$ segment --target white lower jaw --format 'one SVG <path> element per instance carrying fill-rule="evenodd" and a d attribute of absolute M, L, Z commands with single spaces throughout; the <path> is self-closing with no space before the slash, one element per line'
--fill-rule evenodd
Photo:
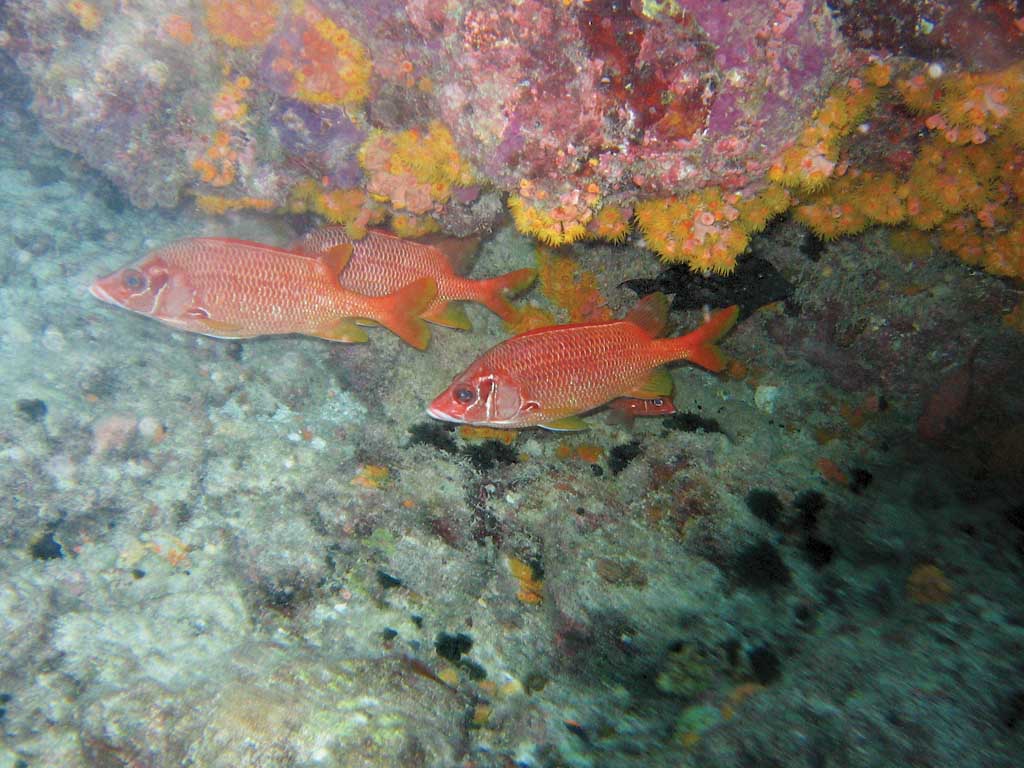
<path fill-rule="evenodd" d="M 427 414 L 436 419 L 448 422 L 459 423 L 464 423 L 464 420 L 452 416 L 432 407 L 427 407 Z"/>
<path fill-rule="evenodd" d="M 104 302 L 112 304 L 116 304 L 112 297 L 97 284 L 90 285 L 89 291 L 94 297 Z"/>

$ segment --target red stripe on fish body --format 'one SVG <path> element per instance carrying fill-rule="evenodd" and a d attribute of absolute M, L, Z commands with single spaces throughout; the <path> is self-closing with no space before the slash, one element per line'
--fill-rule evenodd
<path fill-rule="evenodd" d="M 662 295 L 655 294 L 645 298 L 627 320 L 554 326 L 530 331 L 502 342 L 481 356 L 429 405 L 428 412 L 436 418 L 464 423 L 515 428 L 537 425 L 558 428 L 579 428 L 575 423 L 558 425 L 566 419 L 591 410 L 621 396 L 652 397 L 671 393 L 671 380 L 659 366 L 675 360 L 692 360 L 713 370 L 720 370 L 724 359 L 712 344 L 734 324 L 737 312 L 735 307 L 715 313 L 706 325 L 685 336 L 668 339 L 654 338 L 663 326 L 668 304 Z"/>

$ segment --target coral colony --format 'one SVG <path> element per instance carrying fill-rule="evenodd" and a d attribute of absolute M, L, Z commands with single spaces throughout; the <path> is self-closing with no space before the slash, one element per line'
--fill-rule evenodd
<path fill-rule="evenodd" d="M 825 0 L 735 0 L 725 3 L 633 2 L 426 2 L 357 3 L 337 1 L 206 0 L 199 15 L 185 2 L 157 3 L 148 13 L 117 14 L 109 3 L 11 2 L 7 48 L 36 84 L 36 108 L 51 136 L 115 179 L 139 206 L 172 205 L 185 194 L 210 214 L 235 210 L 310 211 L 356 235 L 387 219 L 398 234 L 413 236 L 440 229 L 465 233 L 489 228 L 498 212 L 487 196 L 502 192 L 518 229 L 551 246 L 591 237 L 619 243 L 635 227 L 658 257 L 703 271 L 730 272 L 752 236 L 776 215 L 795 206 L 797 217 L 825 239 L 856 232 L 871 224 L 906 227 L 909 239 L 933 235 L 961 258 L 997 274 L 1021 275 L 1024 225 L 1020 223 L 1022 122 L 1010 119 L 1024 98 L 1020 64 L 980 74 L 849 51 Z M 860 163 L 849 150 L 866 120 L 882 125 L 895 145 L 875 163 Z"/>

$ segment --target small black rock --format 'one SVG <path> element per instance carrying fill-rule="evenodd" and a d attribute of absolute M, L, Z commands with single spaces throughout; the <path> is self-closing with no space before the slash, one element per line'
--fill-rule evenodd
<path fill-rule="evenodd" d="M 34 422 L 39 422 L 43 420 L 47 414 L 48 409 L 44 400 L 32 398 L 30 399 L 20 399 L 16 401 L 16 409 L 20 415 Z"/>
<path fill-rule="evenodd" d="M 474 468 L 480 471 L 486 471 L 500 464 L 505 465 L 518 463 L 517 453 L 511 446 L 496 440 L 486 440 L 480 443 L 469 445 L 463 449 L 463 453 L 469 458 Z"/>
<path fill-rule="evenodd" d="M 798 494 L 794 501 L 794 507 L 801 512 L 799 520 L 801 527 L 808 531 L 813 530 L 817 525 L 819 513 L 824 509 L 826 502 L 824 495 L 816 490 L 807 490 Z"/>
<path fill-rule="evenodd" d="M 764 588 L 789 585 L 791 581 L 791 573 L 775 546 L 766 541 L 752 545 L 739 554 L 735 563 L 736 577 L 741 585 L 756 588 Z"/>
<path fill-rule="evenodd" d="M 768 685 L 776 681 L 781 675 L 781 663 L 777 655 L 766 645 L 754 649 L 748 653 L 748 659 L 755 678 L 761 685 Z"/>
<path fill-rule="evenodd" d="M 854 493 L 859 495 L 863 493 L 873 480 L 873 476 L 868 470 L 861 468 L 855 468 L 851 470 L 851 477 L 849 485 L 849 489 Z"/>
<path fill-rule="evenodd" d="M 804 541 L 804 550 L 806 554 L 808 562 L 816 569 L 820 569 L 831 562 L 835 554 L 835 548 L 831 545 L 813 534 L 809 534 Z"/>
<path fill-rule="evenodd" d="M 460 668 L 464 670 L 472 680 L 477 681 L 486 679 L 487 675 L 485 668 L 479 663 L 467 658 L 461 658 L 458 663 Z"/>
<path fill-rule="evenodd" d="M 382 570 L 377 570 L 376 574 L 378 582 L 384 589 L 389 589 L 403 586 L 403 582 L 399 579 L 389 574 Z"/>
<path fill-rule="evenodd" d="M 431 445 L 439 450 L 449 453 L 457 453 L 457 447 L 455 441 L 452 436 L 453 426 L 436 421 L 428 421 L 415 424 L 408 429 L 410 436 L 409 445 L 420 444 Z"/>
<path fill-rule="evenodd" d="M 721 428 L 717 420 L 711 418 L 707 418 L 691 412 L 676 413 L 672 416 L 663 420 L 663 425 L 666 429 L 687 432 L 692 432 L 703 431 L 706 433 L 722 433 Z"/>
<path fill-rule="evenodd" d="M 630 442 L 616 446 L 611 449 L 608 462 L 609 468 L 613 475 L 617 475 L 626 468 L 631 461 L 642 453 L 639 441 L 632 441 Z"/>
<path fill-rule="evenodd" d="M 30 547 L 30 553 L 34 558 L 42 560 L 60 559 L 64 557 L 62 547 L 54 538 L 53 531 L 47 531 L 36 538 Z"/>
<path fill-rule="evenodd" d="M 783 504 L 777 495 L 772 491 L 761 489 L 753 489 L 747 495 L 745 500 L 748 508 L 753 515 L 763 520 L 769 525 L 774 526 L 778 523 L 780 515 L 783 509 Z"/>
<path fill-rule="evenodd" d="M 439 634 L 435 643 L 435 649 L 440 656 L 453 663 L 458 662 L 462 655 L 469 652 L 472 648 L 473 642 L 471 637 L 463 633 L 452 634 L 446 633 Z"/>

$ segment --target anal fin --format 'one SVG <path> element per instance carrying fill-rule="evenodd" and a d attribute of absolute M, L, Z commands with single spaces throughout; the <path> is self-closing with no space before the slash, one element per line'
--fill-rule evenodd
<path fill-rule="evenodd" d="M 369 341 L 366 333 L 362 330 L 349 318 L 345 318 L 331 325 L 320 329 L 311 335 L 328 340 L 339 342 L 354 343 L 361 343 Z"/>
<path fill-rule="evenodd" d="M 570 416 L 538 425 L 539 427 L 553 431 L 580 431 L 588 428 L 586 423 L 580 416 Z"/>
<path fill-rule="evenodd" d="M 454 302 L 436 302 L 425 312 L 420 316 L 426 321 L 440 325 L 461 330 L 471 330 L 472 326 L 463 306 Z"/>
<path fill-rule="evenodd" d="M 237 324 L 221 321 L 213 320 L 208 317 L 199 318 L 197 317 L 190 321 L 202 326 L 201 333 L 215 338 L 232 339 L 251 337 L 252 333 L 243 332 L 241 326 Z"/>
<path fill-rule="evenodd" d="M 628 397 L 643 399 L 650 399 L 667 396 L 671 394 L 673 389 L 673 382 L 669 371 L 663 367 L 658 367 L 652 372 L 644 383 L 624 394 Z"/>

